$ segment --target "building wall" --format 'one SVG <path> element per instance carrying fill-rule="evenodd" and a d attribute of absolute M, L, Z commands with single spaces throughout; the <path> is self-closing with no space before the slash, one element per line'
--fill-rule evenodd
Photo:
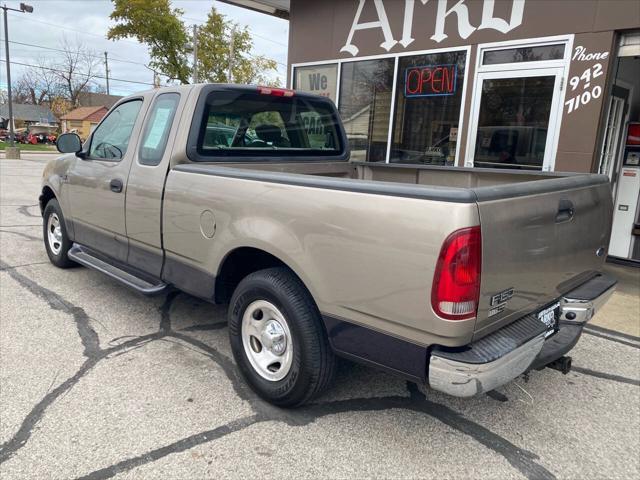
<path fill-rule="evenodd" d="M 640 27 L 640 3 L 633 0 L 466 0 L 459 2 L 452 0 L 386 0 L 325 0 L 318 2 L 291 0 L 289 59 L 291 65 L 336 60 L 344 62 L 375 56 L 402 56 L 417 52 L 463 47 L 468 48 L 468 60 L 466 65 L 461 127 L 458 136 L 457 164 L 462 166 L 467 155 L 467 145 L 475 146 L 469 132 L 475 93 L 474 83 L 480 48 L 495 42 L 510 42 L 559 36 L 568 40 L 561 96 L 562 108 L 558 107 L 557 132 L 547 132 L 557 136 L 553 154 L 552 168 L 556 170 L 589 171 L 594 170 L 598 154 L 599 128 L 604 109 L 607 81 L 614 51 L 615 31 Z"/>

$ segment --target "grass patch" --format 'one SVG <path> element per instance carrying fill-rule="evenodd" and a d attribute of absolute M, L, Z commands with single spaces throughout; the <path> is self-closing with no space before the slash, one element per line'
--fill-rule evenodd
<path fill-rule="evenodd" d="M 44 151 L 49 152 L 49 151 L 53 152 L 57 151 L 55 145 L 34 144 L 36 145 L 30 144 L 14 144 L 22 151 Z M 4 151 L 8 143 L 0 141 L 0 151 Z"/>

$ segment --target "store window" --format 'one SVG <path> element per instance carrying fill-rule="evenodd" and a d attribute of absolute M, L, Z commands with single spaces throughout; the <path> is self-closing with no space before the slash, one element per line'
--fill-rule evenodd
<path fill-rule="evenodd" d="M 553 170 L 559 120 L 561 115 L 560 89 L 565 72 L 568 51 L 565 42 L 554 42 L 497 48 L 479 46 L 481 61 L 477 71 L 470 119 L 469 140 L 465 165 L 486 168 L 499 168 L 533 170 Z"/>
<path fill-rule="evenodd" d="M 437 165 L 454 165 L 456 155 L 465 71 L 466 51 L 461 51 L 403 57 L 399 58 L 397 78 L 396 102 L 390 158 L 390 162 L 399 163 L 417 163 Z"/>
<path fill-rule="evenodd" d="M 564 44 L 556 44 L 552 45 L 543 45 L 527 47 L 500 49 L 502 50 L 490 50 L 483 53 L 482 65 L 492 65 L 510 63 L 556 60 L 560 60 L 564 58 Z"/>
<path fill-rule="evenodd" d="M 394 58 L 344 63 L 341 70 L 339 109 L 350 147 L 351 160 L 362 161 L 385 162 L 386 158 L 393 80 Z"/>
<path fill-rule="evenodd" d="M 474 162 L 476 167 L 491 167 L 533 169 L 541 170 L 543 165 L 550 112 L 556 79 L 554 75 L 513 78 L 486 79 L 483 83 L 479 114 Z"/>
<path fill-rule="evenodd" d="M 320 95 L 329 98 L 336 104 L 337 90 L 338 64 L 331 64 L 319 65 L 296 67 L 294 71 L 294 89 Z"/>

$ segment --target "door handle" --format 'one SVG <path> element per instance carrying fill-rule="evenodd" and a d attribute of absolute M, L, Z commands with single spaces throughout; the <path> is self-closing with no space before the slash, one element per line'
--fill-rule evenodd
<path fill-rule="evenodd" d="M 123 183 L 122 180 L 118 179 L 112 179 L 110 182 L 110 187 L 111 191 L 118 193 L 122 192 L 123 187 Z"/>
<path fill-rule="evenodd" d="M 568 221 L 572 219 L 575 213 L 574 205 L 570 200 L 566 199 L 562 199 L 559 203 L 558 209 L 555 220 L 556 223 L 560 223 Z"/>

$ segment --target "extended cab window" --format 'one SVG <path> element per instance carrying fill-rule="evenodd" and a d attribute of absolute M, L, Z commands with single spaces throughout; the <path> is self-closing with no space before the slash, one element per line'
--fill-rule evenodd
<path fill-rule="evenodd" d="M 155 166 L 159 164 L 164 154 L 173 120 L 180 98 L 179 93 L 166 93 L 158 96 L 154 102 L 148 117 L 140 145 L 139 162 L 143 165 Z"/>
<path fill-rule="evenodd" d="M 95 130 L 91 138 L 89 157 L 96 159 L 119 160 L 125 155 L 135 122 L 143 100 L 133 100 L 119 105 L 113 110 L 108 115 Z"/>
<path fill-rule="evenodd" d="M 342 139 L 336 111 L 329 101 L 322 99 L 311 99 L 305 96 L 280 96 L 248 91 L 213 91 L 207 96 L 197 141 L 197 153 L 207 161 L 207 157 L 312 157 L 337 156 L 343 153 Z"/>

